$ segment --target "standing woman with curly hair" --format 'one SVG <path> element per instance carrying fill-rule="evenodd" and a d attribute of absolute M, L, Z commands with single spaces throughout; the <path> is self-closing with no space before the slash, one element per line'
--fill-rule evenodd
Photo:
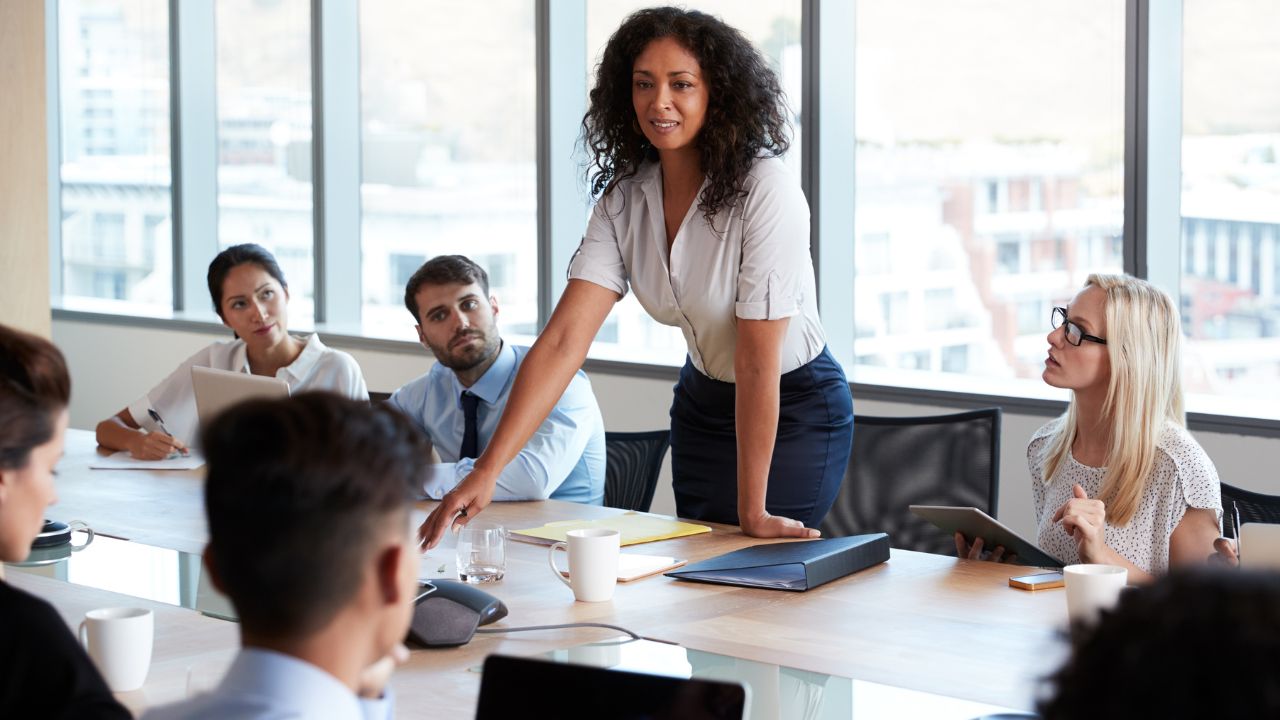
<path fill-rule="evenodd" d="M 583 142 L 592 157 L 589 176 L 596 203 L 581 245 L 570 264 L 568 285 L 549 323 L 527 356 L 498 429 L 469 476 L 431 514 L 420 533 L 431 546 L 450 524 L 465 524 L 490 502 L 496 475 L 537 428 L 586 356 L 590 343 L 615 303 L 631 288 L 652 318 L 682 329 L 689 348 L 671 408 L 673 482 L 679 516 L 740 525 L 746 534 L 761 537 L 813 537 L 835 498 L 849 458 L 853 428 L 852 402 L 844 372 L 828 351 L 817 311 L 814 272 L 810 256 L 808 205 L 779 157 L 788 149 L 785 104 L 776 74 L 741 32 L 704 13 L 667 7 L 640 10 L 627 18 L 606 45 L 582 127 Z"/>

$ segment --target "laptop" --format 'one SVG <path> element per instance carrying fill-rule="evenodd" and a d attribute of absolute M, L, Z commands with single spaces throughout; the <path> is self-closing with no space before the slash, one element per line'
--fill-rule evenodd
<path fill-rule="evenodd" d="M 287 382 L 278 378 L 259 376 L 241 372 L 234 372 L 198 366 L 191 366 L 192 381 L 200 426 L 204 427 L 223 411 L 240 402 L 251 399 L 271 399 L 289 397 L 290 391 Z"/>
<path fill-rule="evenodd" d="M 1239 529 L 1240 566 L 1250 569 L 1280 570 L 1280 524 L 1260 523 L 1244 523 Z"/>
<path fill-rule="evenodd" d="M 615 718 L 660 720 L 683 718 L 704 718 L 708 720 L 743 720 L 748 710 L 748 691 L 742 684 L 717 680 L 681 678 L 607 669 L 536 659 L 491 655 L 484 662 L 476 720 L 507 720 L 520 717 L 570 720 Z"/>

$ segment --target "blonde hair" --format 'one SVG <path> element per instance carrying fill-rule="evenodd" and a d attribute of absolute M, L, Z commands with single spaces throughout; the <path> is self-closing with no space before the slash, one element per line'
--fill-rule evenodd
<path fill-rule="evenodd" d="M 1137 511 L 1156 460 L 1157 444 L 1167 420 L 1186 427 L 1181 378 L 1181 331 L 1178 307 L 1168 294 L 1144 280 L 1125 275 L 1090 274 L 1084 287 L 1096 286 L 1105 292 L 1105 314 L 1110 376 L 1102 411 L 1110 421 L 1110 435 L 1106 457 L 1106 470 L 1099 497 L 1106 505 L 1107 523 L 1118 526 L 1127 525 Z M 1046 481 L 1052 478 L 1065 459 L 1075 439 L 1078 414 L 1074 393 L 1062 421 L 1049 439 L 1044 452 Z"/>

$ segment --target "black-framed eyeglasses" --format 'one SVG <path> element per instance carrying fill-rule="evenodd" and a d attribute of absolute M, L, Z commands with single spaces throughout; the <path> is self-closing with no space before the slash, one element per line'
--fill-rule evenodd
<path fill-rule="evenodd" d="M 1085 333 L 1079 325 L 1068 319 L 1066 307 L 1054 307 L 1051 316 L 1052 328 L 1056 330 L 1066 324 L 1065 336 L 1070 345 L 1079 346 L 1085 340 L 1104 345 L 1108 344 L 1105 339 Z"/>

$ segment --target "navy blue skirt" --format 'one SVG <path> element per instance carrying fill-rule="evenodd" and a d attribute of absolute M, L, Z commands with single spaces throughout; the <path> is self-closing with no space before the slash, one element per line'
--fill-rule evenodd
<path fill-rule="evenodd" d="M 780 376 L 780 407 L 776 442 L 770 467 L 765 507 L 769 513 L 799 520 L 807 527 L 818 527 L 836 499 L 849 460 L 853 434 L 853 405 L 847 378 L 827 348 L 808 364 Z M 687 358 L 676 387 L 670 413 L 673 486 L 679 517 L 737 525 L 737 442 L 735 422 L 735 385 L 706 377 Z"/>

